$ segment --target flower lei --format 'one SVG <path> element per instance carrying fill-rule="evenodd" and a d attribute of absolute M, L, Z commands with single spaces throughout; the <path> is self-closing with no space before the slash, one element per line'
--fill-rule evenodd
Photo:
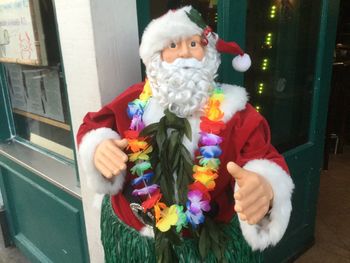
<path fill-rule="evenodd" d="M 201 155 L 197 157 L 199 165 L 193 165 L 193 182 L 188 187 L 186 207 L 186 212 L 182 205 L 174 204 L 168 206 L 163 202 L 161 202 L 162 196 L 159 184 L 153 184 L 149 185 L 154 174 L 151 170 L 152 168 L 149 155 L 153 150 L 152 146 L 148 143 L 146 137 L 139 137 L 140 133 L 145 127 L 142 117 L 146 106 L 152 94 L 149 82 L 146 81 L 142 92 L 138 98 L 128 104 L 127 114 L 131 121 L 129 129 L 125 133 L 128 143 L 127 149 L 130 150 L 129 161 L 135 163 L 130 171 L 136 178 L 131 182 L 133 186 L 143 184 L 143 188 L 135 189 L 132 194 L 139 196 L 145 196 L 146 200 L 141 205 L 145 212 L 150 209 L 154 208 L 155 222 L 156 227 L 162 232 L 167 232 L 172 226 L 176 226 L 176 231 L 179 232 L 190 223 L 194 229 L 205 220 L 204 212 L 210 212 L 210 196 L 209 192 L 214 190 L 215 186 L 215 180 L 218 176 L 217 172 L 220 164 L 219 156 L 223 153 L 219 145 L 223 139 L 218 135 L 220 131 L 225 125 L 222 120 L 224 113 L 219 109 L 224 98 L 222 89 L 218 87 L 214 89 L 204 109 L 204 116 L 201 117 L 200 128 L 200 137 L 199 141 L 202 146 L 199 149 Z"/>

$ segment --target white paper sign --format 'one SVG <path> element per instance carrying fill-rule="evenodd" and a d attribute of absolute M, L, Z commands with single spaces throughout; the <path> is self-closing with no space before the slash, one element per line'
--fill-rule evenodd
<path fill-rule="evenodd" d="M 62 103 L 60 88 L 59 72 L 55 71 L 47 71 L 49 72 L 44 72 L 42 73 L 43 79 L 43 83 L 45 95 L 43 98 L 43 102 L 45 111 L 45 115 L 49 118 L 59 121 L 64 122 L 64 117 Z"/>
<path fill-rule="evenodd" d="M 43 98 L 44 100 L 45 92 L 43 88 L 42 89 L 41 80 L 41 76 L 40 71 L 42 70 L 38 69 L 40 70 L 26 70 L 22 72 L 24 72 L 25 82 L 25 87 L 27 98 L 27 111 L 41 116 L 45 116 L 45 113 L 42 101 Z"/>
<path fill-rule="evenodd" d="M 10 96 L 11 97 L 12 107 L 21 110 L 26 111 L 27 109 L 27 96 L 24 84 L 21 66 L 16 64 L 5 64 L 7 78 Z"/>
<path fill-rule="evenodd" d="M 28 0 L 0 0 L 0 61 L 35 65 L 42 65 L 47 64 L 46 60 L 45 47 L 40 39 L 35 39 L 40 37 L 43 38 L 42 33 L 42 28 L 41 24 L 37 23 L 33 19 L 31 10 L 40 9 L 30 5 L 37 2 L 31 2 Z M 34 34 L 36 28 L 37 30 L 37 36 Z M 42 20 L 36 19 L 40 22 Z"/>

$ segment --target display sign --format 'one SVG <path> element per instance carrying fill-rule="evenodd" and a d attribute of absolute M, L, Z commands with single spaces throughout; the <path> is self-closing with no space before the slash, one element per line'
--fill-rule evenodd
<path fill-rule="evenodd" d="M 40 65 L 44 66 L 47 65 L 47 58 L 42 25 L 40 13 L 40 9 L 38 0 L 0 0 L 0 62 L 8 62 L 32 65 Z"/>

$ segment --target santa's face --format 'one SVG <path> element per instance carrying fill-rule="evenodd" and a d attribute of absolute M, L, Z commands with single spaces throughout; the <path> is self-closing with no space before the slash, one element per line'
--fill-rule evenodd
<path fill-rule="evenodd" d="M 173 63 L 176 59 L 181 58 L 192 58 L 196 59 L 200 61 L 204 58 L 205 54 L 205 51 L 203 46 L 202 45 L 201 36 L 197 35 L 195 35 L 188 38 L 175 42 L 172 41 L 168 46 L 162 50 L 161 55 L 162 60 L 168 63 Z"/>
<path fill-rule="evenodd" d="M 214 87 L 214 81 L 218 67 L 220 63 L 220 58 L 215 46 L 215 42 L 211 42 L 205 47 L 201 45 L 201 39 L 198 34 L 180 41 L 171 43 L 170 46 L 165 47 L 163 51 L 154 55 L 147 67 L 147 76 L 150 82 L 154 97 L 164 109 L 168 109 L 179 117 L 187 117 L 202 109 L 209 96 L 210 92 Z"/>

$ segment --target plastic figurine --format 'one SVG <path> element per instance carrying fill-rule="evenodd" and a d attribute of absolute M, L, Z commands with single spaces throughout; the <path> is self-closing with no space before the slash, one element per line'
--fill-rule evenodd
<path fill-rule="evenodd" d="M 267 122 L 248 102 L 247 92 L 242 87 L 214 82 L 220 62 L 220 52 L 235 54 L 232 66 L 239 71 L 246 71 L 250 65 L 250 59 L 237 44 L 225 42 L 207 26 L 198 12 L 189 5 L 180 9 L 172 10 L 149 24 L 143 35 L 140 47 L 140 55 L 146 67 L 147 81 L 132 86 L 99 111 L 86 115 L 78 133 L 79 153 L 90 184 L 96 192 L 106 194 L 102 204 L 101 223 L 101 237 L 107 262 L 260 262 L 262 250 L 280 241 L 287 227 L 291 211 L 291 196 L 294 186 L 284 159 L 270 143 L 270 132 Z"/>

